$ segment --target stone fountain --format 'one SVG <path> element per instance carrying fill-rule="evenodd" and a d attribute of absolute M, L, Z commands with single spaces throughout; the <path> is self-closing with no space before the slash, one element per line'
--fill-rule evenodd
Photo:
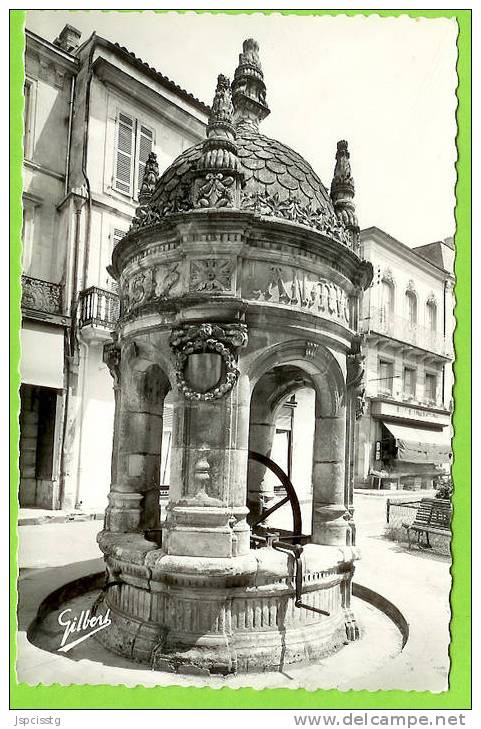
<path fill-rule="evenodd" d="M 219 75 L 204 141 L 187 150 L 160 176 L 154 153 L 148 160 L 132 228 L 113 251 L 112 272 L 120 285 L 121 315 L 112 341 L 103 354 L 114 378 L 115 412 L 111 490 L 99 544 L 105 556 L 106 583 L 96 610 L 110 609 L 111 627 L 97 634 L 107 649 L 160 670 L 223 673 L 272 670 L 294 662 L 319 660 L 360 635 L 350 602 L 356 548 L 352 499 L 352 459 L 355 419 L 363 408 L 363 368 L 358 323 L 360 300 L 373 275 L 370 265 L 359 258 L 359 233 L 347 142 L 338 142 L 332 189 L 328 192 L 309 164 L 290 148 L 261 134 L 258 126 L 269 113 L 257 42 L 245 40 L 233 81 Z M 265 481 L 277 413 L 285 398 L 306 385 L 315 391 L 315 423 L 312 471 L 312 524 L 307 534 L 271 532 L 265 517 L 275 500 Z M 175 400 L 170 490 L 165 519 L 160 520 L 159 476 L 164 400 L 169 391 Z"/>

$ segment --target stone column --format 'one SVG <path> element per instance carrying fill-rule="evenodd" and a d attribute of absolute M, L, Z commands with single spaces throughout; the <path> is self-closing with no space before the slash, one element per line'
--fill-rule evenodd
<path fill-rule="evenodd" d="M 275 433 L 275 415 L 271 408 L 265 403 L 265 392 L 256 392 L 252 399 L 250 414 L 249 435 L 249 449 L 270 457 Z M 248 482 L 247 503 L 250 513 L 248 518 L 253 521 L 266 509 L 270 507 L 275 496 L 273 488 L 265 482 L 266 470 L 265 466 L 253 460 L 249 460 L 248 467 Z"/>
<path fill-rule="evenodd" d="M 148 529 L 157 529 L 159 525 L 159 510 L 160 458 L 162 438 L 163 410 L 163 402 L 168 390 L 166 378 L 158 365 L 153 364 L 144 371 L 133 369 L 127 358 L 123 358 L 121 367 L 122 389 L 119 411 L 116 415 L 115 421 L 113 477 L 105 521 L 105 529 L 114 532 L 143 532 Z"/>
<path fill-rule="evenodd" d="M 349 513 L 345 504 L 345 468 L 346 446 L 346 407 L 341 407 L 337 415 L 326 416 L 322 414 L 319 399 L 316 395 L 316 408 L 313 459 L 313 498 L 312 541 L 316 544 L 345 546 L 350 543 Z"/>
<path fill-rule="evenodd" d="M 231 390 L 222 397 L 208 401 L 187 398 L 179 391 L 174 404 L 173 435 L 171 459 L 171 480 L 163 545 L 169 555 L 229 558 L 248 554 L 250 531 L 246 521 L 246 488 L 249 411 L 249 384 L 247 376 L 241 376 Z"/>

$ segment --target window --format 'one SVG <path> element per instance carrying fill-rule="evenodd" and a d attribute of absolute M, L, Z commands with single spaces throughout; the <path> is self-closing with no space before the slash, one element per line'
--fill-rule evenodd
<path fill-rule="evenodd" d="M 24 196 L 23 203 L 22 232 L 22 269 L 25 274 L 29 274 L 32 260 L 33 246 L 33 238 L 35 214 L 35 204 L 33 203 Z"/>
<path fill-rule="evenodd" d="M 403 373 L 403 391 L 405 396 L 409 398 L 414 398 L 416 393 L 416 372 L 414 368 L 409 367 L 405 367 Z"/>
<path fill-rule="evenodd" d="M 411 325 L 416 325 L 417 321 L 417 302 L 416 295 L 411 291 L 407 291 L 405 297 L 406 295 L 406 303 L 407 317 Z"/>
<path fill-rule="evenodd" d="M 437 329 L 437 310 L 436 303 L 432 300 L 427 302 L 426 307 L 426 313 L 427 327 L 431 332 L 435 332 Z"/>
<path fill-rule="evenodd" d="M 393 284 L 386 280 L 382 281 L 381 297 L 381 301 L 382 317 L 383 321 L 387 321 L 391 319 L 394 311 L 394 289 Z"/>
<path fill-rule="evenodd" d="M 120 111 L 117 122 L 117 139 L 114 178 L 114 189 L 136 198 L 142 182 L 146 162 L 153 147 L 154 136 L 153 131 L 138 120 Z"/>
<path fill-rule="evenodd" d="M 386 394 L 392 394 L 393 388 L 393 363 L 385 360 L 379 360 L 379 391 Z"/>
<path fill-rule="evenodd" d="M 32 81 L 27 79 L 24 84 L 24 158 L 28 159 L 32 158 L 33 150 L 34 114 L 34 85 Z"/>
<path fill-rule="evenodd" d="M 425 397 L 426 401 L 432 403 L 436 402 L 437 396 L 437 375 L 430 373 L 425 373 Z"/>

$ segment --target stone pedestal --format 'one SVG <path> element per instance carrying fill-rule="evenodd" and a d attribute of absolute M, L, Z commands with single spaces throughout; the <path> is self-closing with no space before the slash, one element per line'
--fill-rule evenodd
<path fill-rule="evenodd" d="M 241 378 L 232 390 L 223 398 L 210 401 L 187 399 L 181 395 L 175 400 L 171 468 L 171 482 L 163 545 L 168 554 L 229 558 L 248 553 L 250 532 L 246 519 L 248 511 L 245 498 L 246 488 L 249 405 L 249 384 L 247 378 Z"/>
<path fill-rule="evenodd" d="M 113 541 L 104 538 L 99 541 L 105 553 L 112 582 L 95 608 L 101 612 L 110 611 L 111 627 L 95 636 L 108 649 L 158 670 L 205 674 L 225 674 L 251 671 L 280 670 L 293 663 L 322 660 L 347 643 L 344 602 L 353 554 L 345 550 L 307 545 L 303 556 L 305 587 L 302 600 L 307 604 L 325 611 L 326 615 L 295 607 L 295 592 L 293 582 L 285 577 L 293 572 L 292 557 L 268 547 L 230 559 L 169 556 L 138 538 L 122 534 Z"/>

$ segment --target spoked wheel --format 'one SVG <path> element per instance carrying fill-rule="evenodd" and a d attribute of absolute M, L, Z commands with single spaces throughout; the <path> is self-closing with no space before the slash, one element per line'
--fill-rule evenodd
<path fill-rule="evenodd" d="M 302 536 L 302 516 L 299 501 L 293 485 L 286 473 L 271 459 L 264 455 L 255 451 L 249 450 L 248 457 L 268 468 L 280 481 L 286 492 L 286 497 L 281 500 L 271 507 L 265 510 L 251 523 L 251 527 L 254 528 L 285 504 L 290 503 L 293 519 L 293 529 L 294 539 L 296 540 Z"/>

